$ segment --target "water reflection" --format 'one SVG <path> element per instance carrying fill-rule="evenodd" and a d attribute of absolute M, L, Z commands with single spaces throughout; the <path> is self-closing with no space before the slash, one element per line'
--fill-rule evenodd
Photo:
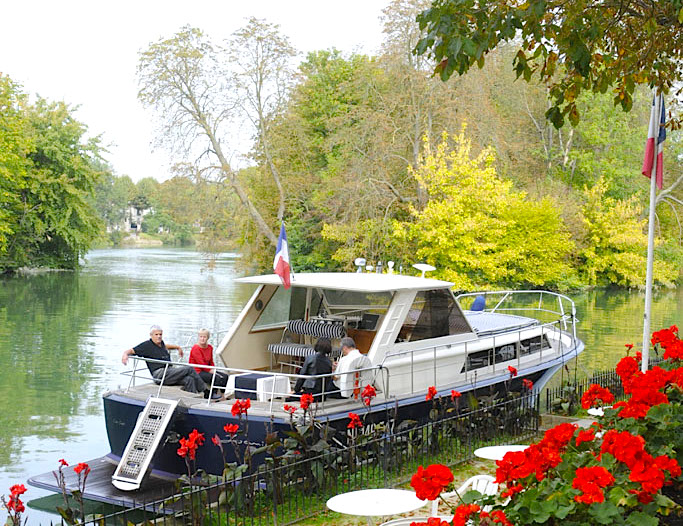
<path fill-rule="evenodd" d="M 6 494 L 10 485 L 23 482 L 31 475 L 54 469 L 60 457 L 74 463 L 95 458 L 108 452 L 101 400 L 103 392 L 124 382 L 120 360 L 122 351 L 147 338 L 149 326 L 155 323 L 162 325 L 166 342 L 188 346 L 195 340 L 197 328 L 206 327 L 216 333 L 226 331 L 253 290 L 253 286 L 235 284 L 235 255 L 226 254 L 219 258 L 214 271 L 206 271 L 200 253 L 179 249 L 96 250 L 89 254 L 84 268 L 76 273 L 62 272 L 0 279 L 0 413 L 0 438 L 5 447 L 0 448 L 0 493 Z M 643 294 L 618 291 L 594 291 L 576 297 L 580 336 L 586 343 L 586 352 L 580 358 L 581 371 L 611 367 L 624 352 L 624 344 L 641 342 Z M 680 325 L 683 308 L 683 289 L 656 294 L 654 301 L 652 326 L 654 330 L 676 323 Z M 47 524 L 57 518 L 35 509 L 28 509 L 29 524 Z M 48 493 L 33 488 L 28 488 L 27 501 Z M 210 342 L 215 346 L 221 336 L 214 336 Z"/>

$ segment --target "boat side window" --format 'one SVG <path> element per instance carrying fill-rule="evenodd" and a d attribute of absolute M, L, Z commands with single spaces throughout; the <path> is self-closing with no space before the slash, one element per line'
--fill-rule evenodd
<path fill-rule="evenodd" d="M 467 358 L 467 362 L 463 367 L 461 371 L 463 373 L 470 370 L 483 368 L 493 364 L 491 349 L 470 353 Z M 539 336 L 524 340 L 519 343 L 520 357 L 532 354 L 538 352 L 542 349 L 547 349 L 551 348 L 549 341 L 545 335 Z M 516 359 L 516 344 L 512 343 L 496 347 L 495 352 L 495 363 L 497 364 Z"/>
<path fill-rule="evenodd" d="M 275 293 L 263 308 L 258 319 L 252 329 L 263 329 L 271 327 L 276 327 L 285 325 L 291 319 L 299 319 L 303 318 L 305 310 L 306 290 L 303 288 L 293 287 L 287 290 L 282 287 L 278 287 Z"/>
<path fill-rule="evenodd" d="M 471 329 L 464 315 L 448 289 L 435 289 L 418 292 L 401 329 L 398 336 L 397 341 L 402 342 L 416 341 L 450 335 L 469 333 Z"/>

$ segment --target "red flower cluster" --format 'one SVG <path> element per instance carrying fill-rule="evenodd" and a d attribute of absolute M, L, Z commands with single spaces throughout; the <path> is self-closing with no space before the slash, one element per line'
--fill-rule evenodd
<path fill-rule="evenodd" d="M 83 471 L 85 476 L 89 475 L 90 469 L 90 468 L 88 464 L 83 462 L 78 464 L 73 468 L 75 473 L 76 472 L 79 476 Z"/>
<path fill-rule="evenodd" d="M 639 369 L 637 361 L 629 357 L 623 357 L 617 365 L 616 371 L 622 380 L 625 392 L 631 395 L 627 401 L 622 401 L 614 404 L 614 408 L 621 408 L 618 415 L 623 418 L 644 418 L 651 407 L 670 402 L 667 396 L 662 390 L 670 383 L 675 383 L 680 375 L 681 367 L 672 371 L 667 371 L 659 367 L 654 367 L 643 374 Z"/>
<path fill-rule="evenodd" d="M 203 433 L 199 433 L 195 428 L 187 438 L 181 438 L 179 442 L 181 446 L 177 451 L 178 455 L 183 458 L 187 457 L 191 460 L 195 460 L 196 452 L 197 448 L 203 444 L 205 440 Z"/>
<path fill-rule="evenodd" d="M 581 445 L 582 443 L 586 442 L 590 442 L 595 440 L 595 428 L 591 428 L 587 430 L 579 430 L 575 442 L 577 447 Z"/>
<path fill-rule="evenodd" d="M 453 482 L 454 477 L 451 471 L 447 466 L 439 464 L 429 465 L 426 470 L 419 466 L 417 472 L 411 477 L 411 485 L 415 491 L 418 498 L 425 500 L 434 500 L 438 498 L 443 489 Z"/>
<path fill-rule="evenodd" d="M 240 416 L 244 413 L 246 415 L 248 410 L 251 406 L 250 399 L 245 399 L 243 400 L 236 400 L 234 404 L 233 404 L 231 408 L 231 412 L 233 416 Z"/>
<path fill-rule="evenodd" d="M 605 498 L 602 488 L 614 484 L 615 480 L 614 476 L 605 468 L 601 466 L 595 466 L 591 467 L 585 467 L 577 468 L 575 472 L 576 476 L 572 483 L 572 487 L 582 492 L 582 494 L 574 496 L 574 500 L 579 503 L 590 504 L 597 502 L 604 502 Z"/>
<path fill-rule="evenodd" d="M 350 423 L 346 427 L 350 429 L 361 428 L 363 424 L 361 420 L 357 414 L 349 411 L 348 415 L 350 419 Z"/>
<path fill-rule="evenodd" d="M 371 404 L 373 398 L 377 396 L 377 393 L 375 389 L 371 384 L 366 385 L 361 394 L 364 404 L 368 406 Z"/>
<path fill-rule="evenodd" d="M 462 504 L 456 508 L 452 523 L 453 526 L 465 526 L 469 520 L 470 516 L 477 512 L 481 509 L 479 505 L 475 504 Z"/>
<path fill-rule="evenodd" d="M 283 409 L 291 415 L 292 414 L 298 410 L 298 408 L 294 406 L 292 406 L 288 404 L 284 404 Z"/>
<path fill-rule="evenodd" d="M 671 477 L 677 477 L 681 475 L 681 468 L 676 460 L 663 455 L 655 458 L 645 451 L 645 440 L 640 436 L 633 435 L 627 431 L 619 432 L 615 430 L 610 430 L 604 434 L 601 450 L 601 454 L 610 454 L 618 461 L 625 464 L 631 471 L 628 479 L 641 484 L 642 491 L 638 493 L 638 500 L 643 503 L 649 503 L 652 499 L 652 495 L 658 492 L 665 483 L 665 471 L 669 473 Z"/>
<path fill-rule="evenodd" d="M 459 398 L 463 395 L 458 391 L 454 390 L 451 390 L 451 400 L 456 400 L 454 399 Z"/>
<path fill-rule="evenodd" d="M 501 497 L 504 499 L 511 497 L 516 494 L 521 492 L 524 490 L 524 486 L 521 484 L 518 484 L 511 486 L 506 490 L 501 493 Z"/>
<path fill-rule="evenodd" d="M 509 488 L 515 486 L 517 482 L 533 474 L 538 481 L 543 480 L 548 470 L 558 465 L 561 461 L 561 454 L 569 443 L 577 427 L 575 424 L 564 423 L 548 430 L 541 441 L 528 447 L 523 451 L 507 453 L 502 460 L 497 461 L 496 482 L 501 483 L 506 482 Z"/>
<path fill-rule="evenodd" d="M 591 384 L 588 390 L 583 395 L 581 399 L 581 404 L 584 409 L 587 409 L 596 405 L 596 402 L 601 402 L 604 404 L 611 404 L 614 400 L 614 396 L 608 389 L 604 388 L 597 384 Z"/>
<path fill-rule="evenodd" d="M 68 466 L 69 464 L 63 459 L 59 459 L 59 462 L 61 466 Z"/>
<path fill-rule="evenodd" d="M 522 382 L 523 386 L 529 390 L 530 391 L 531 391 L 533 387 L 533 383 L 531 380 L 527 379 L 523 379 Z"/>
<path fill-rule="evenodd" d="M 10 487 L 10 497 L 6 505 L 8 511 L 13 511 L 17 513 L 21 513 L 25 511 L 25 507 L 19 496 L 27 491 L 23 484 L 16 484 Z"/>
<path fill-rule="evenodd" d="M 314 401 L 314 399 L 312 395 L 308 393 L 306 393 L 301 395 L 300 402 L 300 407 L 303 411 L 307 410 Z"/>
<path fill-rule="evenodd" d="M 510 374 L 510 376 L 511 378 L 517 376 L 518 372 L 516 368 L 512 366 L 508 366 L 507 368 Z"/>
<path fill-rule="evenodd" d="M 429 401 L 434 399 L 434 398 L 437 394 L 437 389 L 434 387 L 436 386 L 430 386 L 428 389 L 426 396 L 426 400 Z"/>
<path fill-rule="evenodd" d="M 678 328 L 676 325 L 672 325 L 669 329 L 664 329 L 653 333 L 651 341 L 653 345 L 660 344 L 665 350 L 663 357 L 664 359 L 677 360 L 683 360 L 683 340 L 678 339 Z"/>
<path fill-rule="evenodd" d="M 216 434 L 212 437 L 212 443 L 218 447 L 222 447 L 222 445 L 220 437 Z"/>
<path fill-rule="evenodd" d="M 493 523 L 498 523 L 504 526 L 514 526 L 507 518 L 506 514 L 501 510 L 496 510 L 489 512 L 482 511 L 479 515 L 480 519 L 486 518 L 490 518 Z"/>
<path fill-rule="evenodd" d="M 234 436 L 239 430 L 239 425 L 237 424 L 232 423 L 228 423 L 223 428 L 225 432 L 232 436 Z"/>

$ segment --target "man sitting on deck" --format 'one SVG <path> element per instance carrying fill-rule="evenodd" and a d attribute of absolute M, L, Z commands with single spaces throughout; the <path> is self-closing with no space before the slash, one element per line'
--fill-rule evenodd
<path fill-rule="evenodd" d="M 358 374 L 353 372 L 359 369 L 372 366 L 370 360 L 357 349 L 355 342 L 351 337 L 343 337 L 341 341 L 342 356 L 337 363 L 335 369 L 334 382 L 339 389 L 339 393 L 342 398 L 349 398 L 354 396 L 354 390 L 359 388 Z"/>
<path fill-rule="evenodd" d="M 203 393 L 208 398 L 208 390 L 206 384 L 195 370 L 190 366 L 172 365 L 166 367 L 163 363 L 147 361 L 147 365 L 155 383 L 160 384 L 163 378 L 164 385 L 181 385 L 182 390 L 193 393 Z M 126 366 L 130 355 L 134 355 L 150 359 L 170 362 L 170 354 L 167 349 L 177 349 L 181 358 L 183 357 L 183 349 L 177 345 L 170 345 L 166 346 L 162 339 L 163 332 L 160 326 L 153 324 L 150 328 L 150 340 L 145 341 L 134 347 L 126 350 L 122 356 L 122 363 Z"/>

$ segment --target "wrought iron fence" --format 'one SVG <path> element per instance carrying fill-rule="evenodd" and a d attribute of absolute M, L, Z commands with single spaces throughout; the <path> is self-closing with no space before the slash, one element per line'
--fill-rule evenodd
<path fill-rule="evenodd" d="M 433 409 L 441 412 L 440 419 L 422 425 L 409 421 L 400 422 L 390 433 L 388 427 L 378 426 L 367 435 L 348 430 L 348 445 L 341 447 L 328 444 L 320 454 L 299 461 L 285 457 L 270 458 L 253 472 L 238 479 L 225 481 L 206 487 L 185 488 L 176 495 L 161 501 L 150 502 L 85 522 L 89 525 L 143 523 L 149 524 L 236 525 L 254 526 L 291 524 L 323 511 L 327 500 L 336 494 L 363 488 L 392 487 L 407 482 L 419 465 L 438 463 L 455 465 L 471 459 L 477 447 L 531 439 L 539 432 L 539 393 L 532 393 L 499 403 L 484 403 L 472 400 L 478 407 L 461 411 L 436 402 Z"/>

